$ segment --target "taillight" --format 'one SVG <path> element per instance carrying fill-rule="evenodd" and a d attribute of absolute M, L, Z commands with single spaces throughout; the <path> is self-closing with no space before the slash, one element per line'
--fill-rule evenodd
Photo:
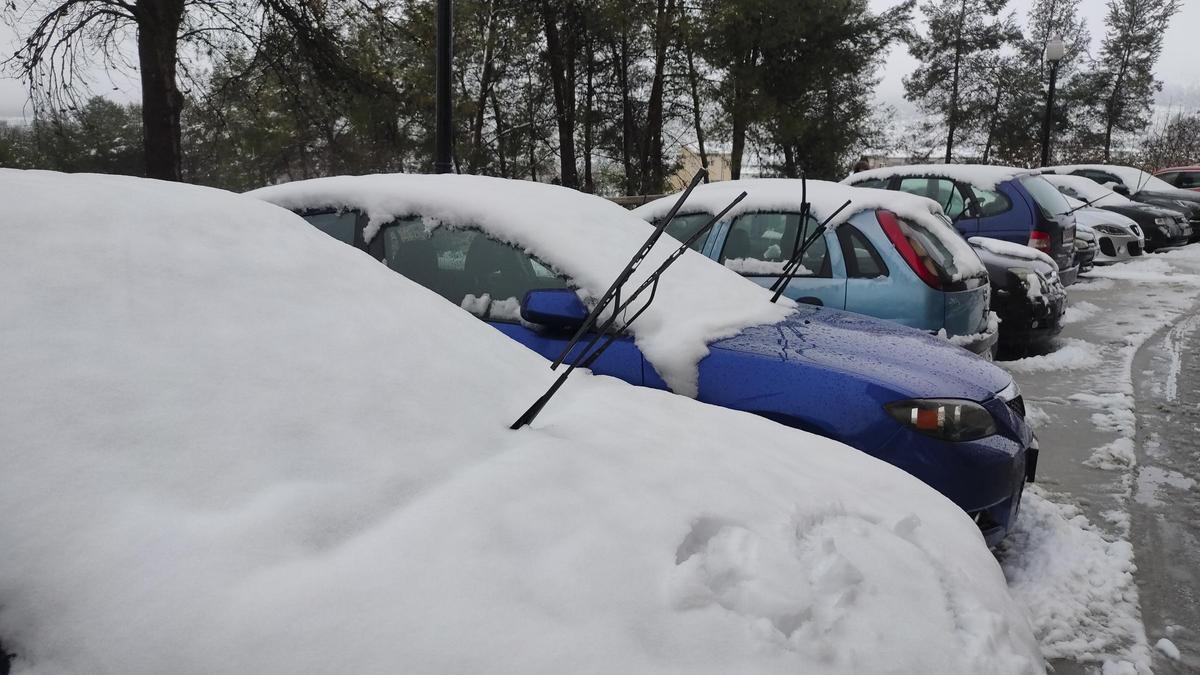
<path fill-rule="evenodd" d="M 927 264 L 932 265 L 933 261 L 926 256 L 922 257 L 914 248 L 908 237 L 906 236 L 896 215 L 892 211 L 880 210 L 875 213 L 884 232 L 905 261 L 916 275 L 925 283 L 932 288 L 941 290 L 942 282 L 939 276 L 927 267 Z"/>
<path fill-rule="evenodd" d="M 1048 253 L 1052 250 L 1052 241 L 1049 233 L 1034 230 L 1031 233 L 1028 246 L 1037 250 Z"/>

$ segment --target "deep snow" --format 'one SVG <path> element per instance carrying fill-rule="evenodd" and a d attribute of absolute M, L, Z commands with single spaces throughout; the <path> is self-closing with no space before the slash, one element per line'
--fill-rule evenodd
<path fill-rule="evenodd" d="M 506 428 L 551 377 L 543 359 L 439 298 L 275 206 L 211 189 L 135 179 L 2 170 L 0 176 L 0 392 L 0 549 L 0 634 L 18 673 L 573 672 L 1040 673 L 1037 645 L 977 527 L 954 504 L 899 470 L 832 441 L 681 397 L 579 372 L 530 429 Z"/>

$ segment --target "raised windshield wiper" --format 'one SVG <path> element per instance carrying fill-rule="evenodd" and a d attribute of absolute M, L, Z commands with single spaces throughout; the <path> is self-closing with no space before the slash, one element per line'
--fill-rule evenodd
<path fill-rule="evenodd" d="M 586 332 L 595 326 L 601 313 L 612 303 L 619 305 L 621 289 L 659 239 L 697 185 L 702 181 L 707 172 L 702 168 L 694 176 L 688 186 L 666 216 L 656 227 L 641 247 L 597 302 L 584 321 L 568 342 L 562 353 L 551 365 L 551 369 L 557 369 Z"/>
<path fill-rule="evenodd" d="M 623 303 L 615 302 L 613 312 L 577 357 L 542 396 L 511 425 L 510 429 L 518 429 L 531 423 L 566 381 L 570 374 L 578 367 L 588 368 L 619 338 L 620 330 L 614 330 L 615 322 L 645 290 L 650 289 L 650 296 L 641 308 L 624 322 L 623 329 L 628 329 L 649 307 L 655 299 L 659 282 L 664 272 L 696 242 L 704 236 L 732 209 L 748 195 L 743 191 L 728 205 L 712 218 L 669 255 Z M 618 276 L 627 280 L 629 276 L 624 274 Z M 568 345 L 568 354 L 575 345 Z M 606 340 L 597 346 L 601 337 Z"/>
<path fill-rule="evenodd" d="M 768 289 L 774 292 L 771 302 L 777 302 L 784 291 L 798 272 L 802 256 L 818 237 L 823 236 L 829 223 L 844 210 L 851 205 L 852 200 L 846 200 L 843 204 L 821 223 L 805 241 L 802 246 L 797 247 L 793 256 L 784 267 L 783 275 Z"/>
<path fill-rule="evenodd" d="M 1110 196 L 1109 194 L 1104 194 L 1106 195 L 1101 195 L 1096 198 L 1086 202 L 1079 206 L 1071 209 L 1067 211 L 1058 215 L 1070 215 L 1081 209 L 1086 208 L 1099 201 Z"/>

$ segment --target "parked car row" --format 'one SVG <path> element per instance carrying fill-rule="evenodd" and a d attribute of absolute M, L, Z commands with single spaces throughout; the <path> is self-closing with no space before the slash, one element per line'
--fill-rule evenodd
<path fill-rule="evenodd" d="M 373 176 L 318 179 L 237 195 L 209 188 L 133 178 L 0 170 L 0 393 L 0 549 L 0 667 L 18 672 L 524 672 L 608 672 L 1039 673 L 1045 666 L 1026 617 L 1009 595 L 999 565 L 987 549 L 1012 523 L 1038 454 L 1017 385 L 1004 370 L 921 330 L 836 309 L 779 299 L 606 200 L 551 185 L 467 176 Z M 811 215 L 853 235 L 848 258 L 942 286 L 981 277 L 968 247 L 950 237 L 925 200 L 901 199 L 889 213 L 883 195 L 837 188 L 869 207 L 838 214 L 815 198 Z M 653 305 L 611 314 L 617 339 L 593 369 L 640 387 L 580 372 L 528 427 L 509 424 L 553 379 L 549 364 L 611 286 L 627 290 L 654 281 Z M 754 246 L 786 246 L 793 219 L 754 216 L 729 229 L 752 238 L 731 260 L 753 261 Z"/>

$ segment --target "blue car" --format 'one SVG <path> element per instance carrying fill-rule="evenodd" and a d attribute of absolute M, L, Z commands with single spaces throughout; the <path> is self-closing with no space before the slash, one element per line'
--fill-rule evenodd
<path fill-rule="evenodd" d="M 901 193 L 851 188 L 831 182 L 779 179 L 720 182 L 699 186 L 666 231 L 679 240 L 687 240 L 743 189 L 749 196 L 695 243 L 694 249 L 767 288 L 776 282 L 798 239 L 808 241 L 824 218 L 848 199 L 847 221 L 817 237 L 803 256 L 802 267 L 783 292 L 801 303 L 853 311 L 946 336 L 956 344 L 989 358 L 997 341 L 997 325 L 989 319 L 990 293 L 988 272 L 972 248 L 946 222 L 937 204 Z M 635 214 L 655 224 L 663 219 L 676 199 L 669 196 L 633 210 Z M 802 195 L 814 206 L 801 227 Z"/>
<path fill-rule="evenodd" d="M 1064 286 L 1074 283 L 1079 273 L 1075 258 L 1075 219 L 1070 206 L 1056 189 L 1037 173 L 1026 169 L 981 165 L 931 164 L 881 168 L 853 174 L 842 182 L 854 186 L 902 191 L 929 198 L 939 203 L 961 233 L 968 238 L 978 236 L 1007 241 L 1029 246 L 1049 255 L 1059 267 L 1059 277 Z"/>
<path fill-rule="evenodd" d="M 770 305 L 770 295 L 735 274 L 689 251 L 668 271 L 647 316 L 624 332 L 591 369 L 633 384 L 684 393 L 711 404 L 753 413 L 792 427 L 830 437 L 902 468 L 948 496 L 976 520 L 989 544 L 1000 542 L 1016 516 L 1024 483 L 1035 474 L 1037 450 L 1017 386 L 1009 373 L 926 332 L 839 310 L 802 304 Z M 389 175 L 317 179 L 261 189 L 249 194 L 295 211 L 319 229 L 347 243 L 466 310 L 548 359 L 557 358 L 589 312 L 582 298 L 598 298 L 651 231 L 649 224 L 603 199 L 544 184 L 469 176 Z M 693 359 L 694 343 L 682 324 L 703 322 L 722 337 L 710 340 Z M 732 318 L 724 326 L 710 308 L 716 306 L 724 313 L 774 317 L 754 325 Z M 680 244 L 665 236 L 654 249 L 673 250 Z M 680 374 L 694 368 L 694 381 Z"/>

